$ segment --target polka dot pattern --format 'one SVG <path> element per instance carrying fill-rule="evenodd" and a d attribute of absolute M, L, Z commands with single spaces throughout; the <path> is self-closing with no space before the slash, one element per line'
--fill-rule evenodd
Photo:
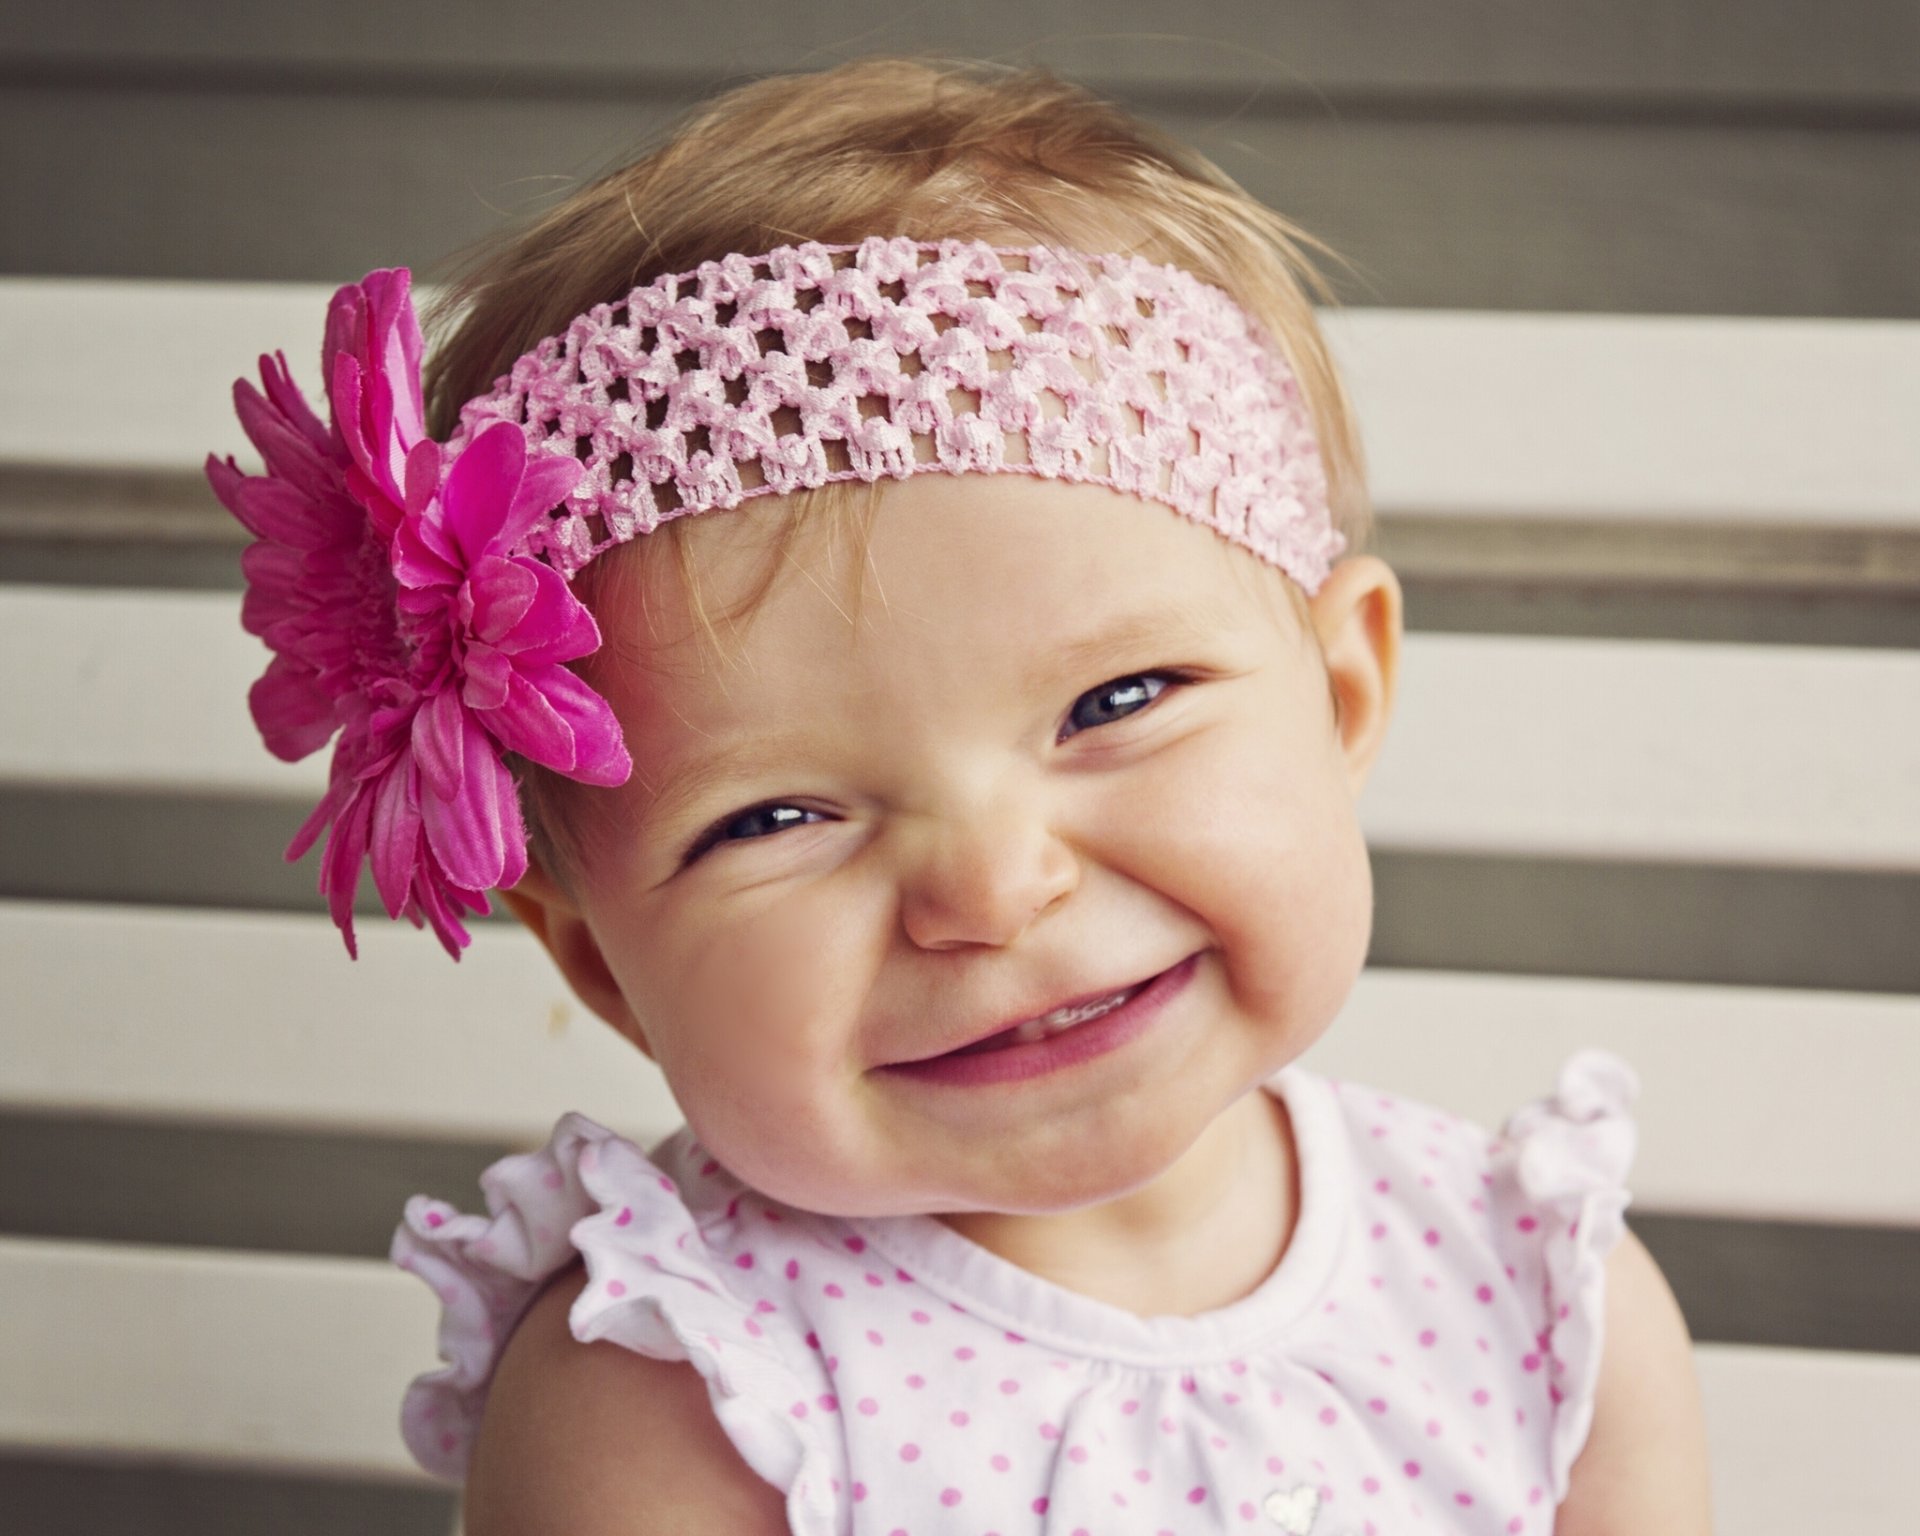
<path fill-rule="evenodd" d="M 1339 1536 L 1405 1530 L 1545 1535 L 1591 1418 L 1606 1250 L 1618 1239 L 1632 1141 L 1630 1068 L 1601 1052 L 1582 1052 L 1563 1067 L 1556 1093 L 1517 1110 L 1498 1136 L 1414 1100 L 1289 1067 L 1266 1086 L 1285 1100 L 1302 1152 L 1302 1208 L 1283 1262 L 1251 1296 L 1197 1317 L 1139 1317 L 1021 1271 L 929 1217 L 830 1219 L 771 1203 L 730 1176 L 684 1128 L 647 1153 L 579 1115 L 564 1116 L 545 1150 L 499 1161 L 482 1176 L 490 1217 L 415 1196 L 393 1246 L 395 1260 L 431 1284 L 446 1306 L 445 1369 L 418 1378 L 404 1400 L 402 1429 L 417 1460 L 441 1477 L 462 1477 L 496 1355 L 538 1282 L 583 1252 L 590 1279 L 571 1320 L 575 1333 L 697 1368 L 742 1459 L 786 1493 L 795 1536 L 975 1536 L 982 1532 L 1167 1531 L 1182 1536 L 1236 1530 Z"/>

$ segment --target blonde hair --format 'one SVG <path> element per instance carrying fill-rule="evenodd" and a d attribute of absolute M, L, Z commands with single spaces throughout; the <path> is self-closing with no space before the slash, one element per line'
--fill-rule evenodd
<path fill-rule="evenodd" d="M 733 252 L 754 253 L 803 240 L 850 245 L 869 235 L 979 239 L 1125 252 L 1179 267 L 1231 293 L 1271 334 L 1301 384 L 1323 453 L 1335 525 L 1357 553 L 1372 529 L 1358 429 L 1312 308 L 1335 298 L 1305 250 L 1340 259 L 1328 248 L 1249 195 L 1209 161 L 1108 102 L 1046 70 L 927 58 L 872 57 L 817 73 L 774 76 L 734 88 L 696 107 L 658 148 L 584 186 L 530 227 L 480 247 L 428 315 L 438 342 L 425 371 L 429 433 L 445 441 L 464 402 L 486 391 L 520 355 L 597 303 L 618 303 L 635 285 Z M 592 793 L 535 765 L 518 763 L 533 852 L 564 885 L 577 878 L 582 840 L 578 808 Z M 763 600 L 800 525 L 822 520 L 859 527 L 870 521 L 883 483 L 840 482 L 790 495 L 759 586 L 726 616 L 737 619 Z M 574 590 L 591 609 L 603 602 L 615 570 L 668 553 L 710 642 L 716 639 L 681 518 L 600 558 L 575 577 Z"/>

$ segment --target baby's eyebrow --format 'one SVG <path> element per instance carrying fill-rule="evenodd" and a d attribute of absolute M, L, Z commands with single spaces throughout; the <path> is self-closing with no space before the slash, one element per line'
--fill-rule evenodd
<path fill-rule="evenodd" d="M 647 821 L 656 824 L 672 821 L 691 800 L 735 779 L 746 778 L 782 761 L 791 761 L 811 738 L 801 731 L 789 730 L 740 739 L 726 746 L 693 754 L 664 777 L 648 802 L 644 814 Z"/>
<path fill-rule="evenodd" d="M 1122 615 L 1078 637 L 1040 648 L 1036 665 L 1046 674 L 1063 673 L 1072 674 L 1094 669 L 1113 658 L 1153 647 L 1203 644 L 1219 639 L 1228 627 L 1222 612 L 1191 600 L 1172 601 L 1155 608 Z M 1157 659 L 1164 661 L 1178 660 L 1171 655 Z"/>

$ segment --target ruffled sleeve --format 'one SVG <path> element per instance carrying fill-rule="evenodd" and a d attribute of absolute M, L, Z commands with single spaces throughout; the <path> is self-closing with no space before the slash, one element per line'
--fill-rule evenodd
<path fill-rule="evenodd" d="M 1536 1255 L 1544 1285 L 1544 1325 L 1537 1343 L 1546 1352 L 1553 1414 L 1548 1461 L 1556 1504 L 1565 1497 L 1571 1468 L 1589 1435 L 1604 1341 L 1606 1259 L 1625 1232 L 1624 1212 L 1631 1198 L 1625 1183 L 1638 1136 L 1630 1112 L 1641 1086 L 1631 1066 L 1611 1052 L 1592 1049 L 1576 1052 L 1563 1063 L 1553 1095 L 1522 1106 L 1508 1118 L 1491 1160 L 1496 1204 L 1522 1252 Z"/>
<path fill-rule="evenodd" d="M 673 1180 L 639 1148 L 581 1114 L 560 1119 L 546 1148 L 494 1162 L 479 1178 L 489 1214 L 466 1214 L 424 1195 L 409 1199 L 391 1247 L 392 1262 L 426 1280 L 443 1302 L 438 1351 L 445 1367 L 416 1378 L 402 1400 L 401 1429 L 410 1452 L 427 1472 L 450 1481 L 463 1481 L 492 1376 L 508 1338 L 546 1280 L 581 1254 L 589 1277 L 569 1315 L 571 1332 L 581 1343 L 604 1339 L 653 1358 L 688 1361 L 701 1373 L 720 1424 L 752 1470 L 784 1493 L 793 1536 L 829 1536 L 833 1523 L 829 1451 L 802 1406 L 815 1392 L 747 1302 L 732 1289 Z"/>

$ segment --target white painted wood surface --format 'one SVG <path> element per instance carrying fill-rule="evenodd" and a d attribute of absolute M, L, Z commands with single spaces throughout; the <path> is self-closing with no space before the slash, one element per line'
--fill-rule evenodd
<path fill-rule="evenodd" d="M 1407 969 L 1365 971 L 1334 1026 L 1301 1059 L 1311 1069 L 1429 1100 L 1495 1129 L 1519 1103 L 1550 1093 L 1560 1063 L 1588 1044 L 1619 1052 L 1642 1079 L 1635 1114 L 1640 1138 L 1630 1182 L 1636 1209 L 1773 1219 L 1907 1225 L 1920 1224 L 1920 1140 L 1910 1106 L 1920 1075 L 1920 997 L 1587 978 L 1493 975 Z"/>
<path fill-rule="evenodd" d="M 232 412 L 231 383 L 243 375 L 258 383 L 257 359 L 262 353 L 284 352 L 308 397 L 317 399 L 328 286 L 41 277 L 0 278 L 0 356 L 38 359 L 34 369 L 9 369 L 0 389 L 0 462 L 191 471 L 208 455 L 252 451 Z M 110 433 L 100 427 L 101 367 L 110 358 L 116 396 L 130 407 L 115 412 Z"/>
<path fill-rule="evenodd" d="M 1716 1529 L 1724 1536 L 1805 1536 L 1808 1532 L 1892 1535 L 1920 1528 L 1920 1499 L 1913 1482 L 1913 1452 L 1920 1443 L 1920 1359 L 1905 1357 L 1701 1344 L 1694 1349 L 1706 1413 Z"/>
<path fill-rule="evenodd" d="M 1407 638 L 1394 720 L 1359 809 L 1370 843 L 1391 848 L 1683 862 L 1913 871 L 1920 868 L 1920 651 L 1415 632 Z"/>
<path fill-rule="evenodd" d="M 1416 633 L 1406 639 L 1395 721 L 1361 804 L 1362 825 L 1376 847 L 1920 872 L 1920 651 Z M 0 781 L 318 798 L 326 782 L 327 751 L 290 766 L 266 753 L 246 711 L 246 690 L 267 665 L 268 650 L 238 627 L 238 594 L 0 587 L 0 720 Z"/>
<path fill-rule="evenodd" d="M 1330 315 L 1325 323 L 1367 431 L 1375 502 L 1388 513 L 1681 517 L 1828 525 L 1920 526 L 1920 322 L 1359 309 Z M 0 461 L 191 470 L 210 452 L 251 455 L 229 407 L 231 379 L 255 375 L 258 354 L 281 350 L 314 396 L 328 286 L 14 277 L 0 279 L 0 355 L 35 358 L 38 366 L 0 376 Z M 116 398 L 135 403 L 102 435 L 95 414 L 100 356 L 112 356 Z"/>
<path fill-rule="evenodd" d="M 413 1374 L 431 1367 L 440 1305 L 424 1283 L 379 1261 L 0 1237 L 0 1443 L 0 1447 L 277 1471 L 331 1472 L 418 1483 L 427 1480 L 408 1458 L 398 1432 L 400 1394 Z"/>
<path fill-rule="evenodd" d="M 0 1448 L 164 1459 L 180 1463 L 336 1474 L 423 1483 L 398 1437 L 398 1404 L 408 1379 L 438 1363 L 428 1352 L 438 1307 L 422 1282 L 376 1262 L 0 1238 L 0 1383 Z M 1707 1412 L 1719 1529 L 1731 1536 L 1804 1536 L 1808 1530 L 1892 1532 L 1895 1512 L 1913 1508 L 1909 1462 L 1920 1433 L 1920 1359 L 1701 1344 L 1695 1351 Z"/>
<path fill-rule="evenodd" d="M 8 975 L 15 1014 L 6 1031 L 28 1048 L 0 1051 L 0 1104 L 47 1111 L 371 1134 L 541 1142 L 560 1114 L 574 1108 L 643 1143 L 667 1134 L 681 1118 L 657 1068 L 575 999 L 532 936 L 512 922 L 474 924 L 474 942 L 456 965 L 430 937 L 382 918 L 357 925 L 361 959 L 350 960 L 330 922 L 319 916 L 0 901 L 0 974 Z"/>
<path fill-rule="evenodd" d="M 350 963 L 324 918 L 0 901 L 0 964 L 19 1012 L 9 1032 L 28 1047 L 0 1053 L 0 1105 L 85 1114 L 539 1143 L 562 1112 L 576 1108 L 646 1146 L 681 1123 L 677 1108 L 652 1063 L 572 999 L 531 936 L 512 924 L 482 924 L 458 966 L 411 928 L 366 923 L 361 960 Z M 1446 1106 L 1493 1130 L 1522 1102 L 1551 1093 L 1560 1063 L 1585 1044 L 1617 1050 L 1643 1078 L 1633 1190 L 1638 1208 L 1790 1219 L 1920 1224 L 1920 1145 L 1908 1111 L 1913 1083 L 1920 1082 L 1920 997 L 1418 971 L 1370 971 L 1304 1066 Z"/>
<path fill-rule="evenodd" d="M 569 997 L 527 934 L 486 924 L 459 967 L 413 931 L 367 922 L 358 966 L 319 917 L 0 901 L 0 966 L 13 1001 L 0 1021 L 0 1109 L 531 1143 L 576 1108 L 645 1144 L 679 1121 L 651 1065 Z M 1920 652 L 1416 634 L 1407 641 L 1398 716 L 1361 808 L 1374 847 L 1920 873 Z M 1611 518 L 1920 531 L 1920 323 L 1364 311 L 1327 319 L 1366 431 L 1378 507 L 1391 515 Z M 1920 1147 L 1907 1100 L 1920 1075 L 1920 998 L 1399 970 L 1369 973 L 1306 1066 L 1449 1106 L 1492 1129 L 1582 1045 L 1616 1049 L 1642 1074 L 1637 1208 L 1812 1221 L 1920 1223 Z M 419 1481 L 394 1423 L 404 1381 L 430 1366 L 435 1306 L 424 1285 L 371 1261 L 0 1237 L 0 1449 Z M 243 703 L 268 654 L 237 628 L 236 594 L 93 592 L 0 587 L 0 784 L 149 789 L 310 802 L 324 781 L 324 755 L 290 768 L 263 752 Z M 37 362 L 0 379 L 0 464 L 191 473 L 209 450 L 250 455 L 229 408 L 229 381 L 280 348 L 312 392 L 326 287 L 0 278 L 0 351 Z M 1919 1515 L 1907 1461 L 1920 1436 L 1920 1358 L 1699 1346 L 1722 1531 L 1891 1530 Z M 103 438 L 94 418 L 100 356 L 112 356 L 123 411 Z"/>
<path fill-rule="evenodd" d="M 1920 525 L 1920 322 L 1363 309 L 1340 313 L 1327 327 L 1366 432 L 1373 490 L 1380 509 L 1396 514 L 1633 517 L 1825 526 Z"/>

